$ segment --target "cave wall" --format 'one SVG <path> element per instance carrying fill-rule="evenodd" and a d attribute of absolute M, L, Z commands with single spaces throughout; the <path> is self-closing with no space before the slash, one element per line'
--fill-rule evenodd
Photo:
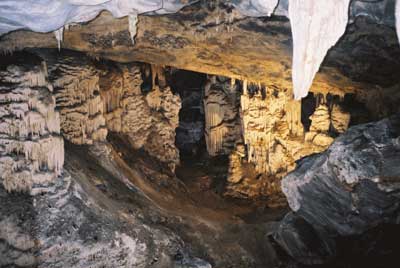
<path fill-rule="evenodd" d="M 56 108 L 55 98 L 53 94 L 53 86 L 48 82 L 46 64 L 36 59 L 34 64 L 24 63 L 15 63 L 0 69 L 0 178 L 5 188 L 9 191 L 30 191 L 33 187 L 39 188 L 50 183 L 61 174 L 64 161 L 64 145 L 63 140 L 60 136 L 60 115 Z"/>

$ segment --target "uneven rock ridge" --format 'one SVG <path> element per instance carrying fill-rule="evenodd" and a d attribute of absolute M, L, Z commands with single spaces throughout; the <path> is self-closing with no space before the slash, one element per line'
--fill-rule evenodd
<path fill-rule="evenodd" d="M 324 153 L 304 158 L 297 169 L 285 177 L 282 182 L 282 188 L 285 195 L 293 212 L 288 214 L 280 225 L 276 238 L 289 254 L 305 263 L 322 262 L 334 257 L 337 251 L 335 238 L 359 235 L 384 223 L 398 223 L 400 214 L 400 169 L 398 163 L 400 163 L 400 116 L 398 115 L 378 122 L 360 125 L 351 128 L 344 134 L 336 139 L 334 143 Z M 373 246 L 372 240 L 369 243 Z"/>

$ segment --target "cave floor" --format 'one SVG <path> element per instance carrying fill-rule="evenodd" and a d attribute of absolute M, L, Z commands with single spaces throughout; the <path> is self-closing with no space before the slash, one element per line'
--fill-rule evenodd
<path fill-rule="evenodd" d="M 277 223 L 283 216 L 287 209 L 269 209 L 259 204 L 251 205 L 247 202 L 241 202 L 224 198 L 219 194 L 215 187 L 205 187 L 203 182 L 206 181 L 208 167 L 203 165 L 183 165 L 177 169 L 178 176 L 188 178 L 182 181 L 177 178 L 142 152 L 133 150 L 129 143 L 128 139 L 118 135 L 110 135 L 108 142 L 89 146 L 77 146 L 70 144 L 66 144 L 66 161 L 65 168 L 90 195 L 97 202 L 120 217 L 127 214 L 137 214 L 153 225 L 169 229 L 181 238 L 193 254 L 208 261 L 215 267 L 265 267 L 276 266 L 281 260 L 269 236 L 273 231 Z"/>

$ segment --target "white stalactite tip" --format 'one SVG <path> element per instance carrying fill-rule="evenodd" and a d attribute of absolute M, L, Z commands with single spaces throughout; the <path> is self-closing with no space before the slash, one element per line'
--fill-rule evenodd
<path fill-rule="evenodd" d="M 132 11 L 128 16 L 128 20 L 130 36 L 132 41 L 133 46 L 135 43 L 135 37 L 137 33 L 138 14 L 136 11 Z"/>
<path fill-rule="evenodd" d="M 313 80 L 320 67 L 329 49 L 336 44 L 340 37 L 344 34 L 348 21 L 348 12 L 350 0 L 290 0 L 289 5 L 289 16 L 291 24 L 293 39 L 293 60 L 292 75 L 294 96 L 297 100 L 307 96 L 308 92 L 312 85 Z"/>
<path fill-rule="evenodd" d="M 58 47 L 59 52 L 61 48 L 61 44 L 63 40 L 64 27 L 61 27 L 61 28 L 55 31 L 54 30 L 55 37 L 57 41 Z"/>
<path fill-rule="evenodd" d="M 395 13 L 396 23 L 396 27 L 397 35 L 400 43 L 400 0 L 397 0 L 396 3 Z"/>

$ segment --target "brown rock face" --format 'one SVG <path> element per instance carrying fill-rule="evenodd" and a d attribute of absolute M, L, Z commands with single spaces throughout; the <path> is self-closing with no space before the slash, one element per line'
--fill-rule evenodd
<path fill-rule="evenodd" d="M 187 7 L 175 14 L 162 16 L 139 16 L 135 46 L 130 39 L 128 18 L 114 19 L 110 14 L 104 13 L 87 25 L 71 26 L 64 33 L 62 47 L 84 52 L 95 57 L 110 59 L 121 62 L 141 61 L 159 65 L 166 65 L 199 72 L 219 75 L 263 83 L 268 86 L 274 85 L 278 88 L 291 89 L 292 42 L 290 24 L 286 18 L 274 17 L 266 19 L 262 18 L 247 18 L 240 15 L 237 11 L 223 5 L 217 7 L 201 2 Z M 395 32 L 392 28 L 371 23 L 366 19 L 360 18 L 352 25 L 348 26 L 348 30 L 339 43 L 329 53 L 314 81 L 311 91 L 325 93 L 329 92 L 341 95 L 351 92 L 361 93 L 366 90 L 376 91 L 375 84 L 388 88 L 387 81 L 398 75 L 398 44 Z M 43 34 L 19 31 L 4 36 L 0 42 L 0 48 L 7 52 L 31 47 L 58 47 L 53 33 Z M 375 70 L 383 74 L 377 79 L 370 75 L 371 70 Z M 382 53 L 382 49 L 388 52 Z"/>

